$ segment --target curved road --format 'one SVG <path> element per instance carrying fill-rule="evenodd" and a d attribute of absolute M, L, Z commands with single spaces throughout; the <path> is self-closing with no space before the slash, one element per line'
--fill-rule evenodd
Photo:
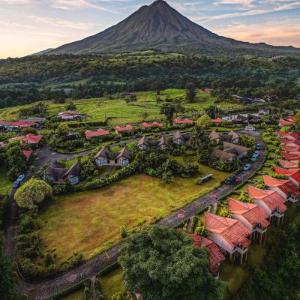
<path fill-rule="evenodd" d="M 92 277 L 111 264 L 117 262 L 119 250 L 122 246 L 122 242 L 119 243 L 106 251 L 99 254 L 92 259 L 85 262 L 81 265 L 51 279 L 38 282 L 28 282 L 24 280 L 20 280 L 18 287 L 19 292 L 28 295 L 30 299 L 39 299 L 41 300 L 48 299 L 55 294 L 64 290 L 85 279 Z M 237 186 L 230 186 L 223 184 L 220 187 L 201 197 L 158 222 L 158 224 L 166 226 L 175 227 L 181 224 L 183 221 L 187 220 L 196 214 L 204 210 L 211 205 L 216 203 L 235 190 Z M 248 179 L 254 175 L 259 168 L 263 165 L 265 158 L 265 149 L 263 149 L 259 158 L 252 166 L 252 169 L 248 171 L 242 171 L 237 175 L 241 180 L 242 183 L 246 183 Z M 259 135 L 255 135 L 257 143 L 263 144 L 263 143 Z"/>

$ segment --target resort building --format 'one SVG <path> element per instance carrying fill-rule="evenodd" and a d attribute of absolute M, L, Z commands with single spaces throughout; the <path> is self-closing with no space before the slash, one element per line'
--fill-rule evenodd
<path fill-rule="evenodd" d="M 69 110 L 71 111 L 66 111 L 58 113 L 57 117 L 62 120 L 65 121 L 79 120 L 81 121 L 85 119 L 87 115 L 74 111 Z"/>
<path fill-rule="evenodd" d="M 135 129 L 134 128 L 132 125 L 128 124 L 129 125 L 120 126 L 116 126 L 114 129 L 116 134 L 128 134 L 133 133 Z"/>
<path fill-rule="evenodd" d="M 85 131 L 85 135 L 86 139 L 100 138 L 106 136 L 110 135 L 110 131 L 105 129 L 100 129 L 96 130 L 93 130 L 95 131 L 89 130 Z"/>
<path fill-rule="evenodd" d="M 219 144 L 221 139 L 221 135 L 217 132 L 216 131 L 212 131 L 209 135 L 209 137 L 210 141 L 215 142 L 217 144 Z"/>
<path fill-rule="evenodd" d="M 279 126 L 282 127 L 289 126 L 293 126 L 295 123 L 294 118 L 291 116 L 287 118 L 281 118 L 279 122 Z"/>
<path fill-rule="evenodd" d="M 131 156 L 126 146 L 121 151 L 117 153 L 113 153 L 110 149 L 106 147 L 102 147 L 98 153 L 94 157 L 96 165 L 99 167 L 104 166 L 119 166 L 123 167 L 128 165 L 130 162 Z"/>
<path fill-rule="evenodd" d="M 253 186 L 248 186 L 247 190 L 249 197 L 255 201 L 255 203 L 263 209 L 271 221 L 275 220 L 279 223 L 283 219 L 285 212 L 287 208 L 285 204 L 285 198 L 280 194 L 276 191 L 272 190 L 265 190 L 259 189 Z"/>
<path fill-rule="evenodd" d="M 224 142 L 223 145 L 224 151 L 231 153 L 235 155 L 237 159 L 240 159 L 246 156 L 250 150 L 249 148 L 240 145 L 232 144 L 234 143 Z"/>
<path fill-rule="evenodd" d="M 228 201 L 228 207 L 231 214 L 233 218 L 239 221 L 250 230 L 251 230 L 252 234 L 251 239 L 262 241 L 265 234 L 269 225 L 268 216 L 266 212 L 259 206 L 257 204 L 241 202 L 231 197 Z"/>
<path fill-rule="evenodd" d="M 299 163 L 298 160 L 290 160 L 292 161 L 284 160 L 280 160 L 278 161 L 281 166 L 286 169 L 297 169 L 299 167 Z"/>
<path fill-rule="evenodd" d="M 163 124 L 159 122 L 143 122 L 142 125 L 141 125 L 143 129 L 156 128 L 162 128 L 163 126 Z"/>
<path fill-rule="evenodd" d="M 230 259 L 236 259 L 242 264 L 247 258 L 248 248 L 251 242 L 249 238 L 251 235 L 251 230 L 246 227 L 239 221 L 234 219 L 218 216 L 214 214 L 207 212 L 204 217 L 205 227 L 209 234 L 209 238 L 219 246 L 225 253 L 229 255 Z"/>
<path fill-rule="evenodd" d="M 80 173 L 81 169 L 79 163 L 75 163 L 72 167 L 68 169 L 55 166 L 50 166 L 47 171 L 45 175 L 45 180 L 47 180 L 54 184 L 65 184 L 67 180 L 71 185 L 75 185 L 79 183 L 80 181 Z"/>
<path fill-rule="evenodd" d="M 204 237 L 197 234 L 191 234 L 190 237 L 192 238 L 194 246 L 197 248 L 203 248 L 207 249 L 209 257 L 209 267 L 212 274 L 218 277 L 220 264 L 225 260 L 225 256 L 217 245 L 216 243 L 209 239 Z"/>
<path fill-rule="evenodd" d="M 294 203 L 298 201 L 300 196 L 300 189 L 292 182 L 288 180 L 285 180 L 277 179 L 267 175 L 263 176 L 264 183 L 268 188 L 272 190 L 277 192 L 279 194 L 286 200 L 290 202 Z"/>
<path fill-rule="evenodd" d="M 298 169 L 287 169 L 275 166 L 274 167 L 274 172 L 279 175 L 286 176 L 290 176 L 298 172 L 300 170 Z"/>
<path fill-rule="evenodd" d="M 182 118 L 176 118 L 174 121 L 174 125 L 191 125 L 195 122 L 191 119 L 185 118 L 180 119 Z"/>
<path fill-rule="evenodd" d="M 28 135 L 22 136 L 18 136 L 11 139 L 9 140 L 14 141 L 20 141 L 20 143 L 30 145 L 39 145 L 43 137 L 42 135 L 26 134 Z"/>

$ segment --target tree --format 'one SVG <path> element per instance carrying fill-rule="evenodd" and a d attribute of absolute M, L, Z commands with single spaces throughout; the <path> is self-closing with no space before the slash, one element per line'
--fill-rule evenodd
<path fill-rule="evenodd" d="M 14 180 L 18 175 L 26 170 L 26 160 L 24 156 L 19 142 L 15 142 L 10 144 L 9 144 L 6 150 L 6 162 L 9 172 L 8 170 L 9 179 Z"/>
<path fill-rule="evenodd" d="M 0 298 L 3 300 L 10 300 L 17 299 L 17 296 L 16 296 L 14 283 L 11 272 L 11 267 L 9 262 L 7 258 L 3 256 L 2 252 L 0 250 L 0 271 L 1 269 L 0 276 Z"/>
<path fill-rule="evenodd" d="M 124 276 L 129 291 L 134 292 L 139 292 L 145 300 L 172 299 L 176 300 L 182 299 L 213 300 L 222 298 L 223 288 L 221 282 L 216 280 L 209 271 L 207 250 L 195 248 L 192 244 L 191 239 L 175 229 L 163 228 L 157 226 L 153 226 L 146 232 L 136 234 L 131 236 L 121 253 L 119 260 L 124 270 Z"/>
<path fill-rule="evenodd" d="M 74 102 L 72 101 L 70 101 L 66 106 L 66 110 L 75 111 L 76 110 L 76 106 Z"/>
<path fill-rule="evenodd" d="M 196 126 L 198 127 L 205 128 L 209 126 L 211 121 L 210 117 L 206 114 L 205 114 L 198 118 L 197 122 L 196 120 Z"/>
<path fill-rule="evenodd" d="M 16 191 L 15 195 L 15 199 L 19 207 L 29 209 L 35 209 L 38 204 L 42 203 L 45 199 L 53 197 L 52 196 L 52 187 L 44 181 L 42 180 L 32 178 L 24 184 Z"/>
<path fill-rule="evenodd" d="M 173 117 L 176 111 L 176 109 L 174 105 L 170 103 L 166 103 L 162 105 L 160 113 L 165 115 L 168 123 L 171 125 L 172 125 L 173 119 Z"/>
<path fill-rule="evenodd" d="M 196 98 L 196 89 L 194 84 L 192 83 L 190 83 L 186 85 L 186 101 L 189 102 L 194 102 Z"/>

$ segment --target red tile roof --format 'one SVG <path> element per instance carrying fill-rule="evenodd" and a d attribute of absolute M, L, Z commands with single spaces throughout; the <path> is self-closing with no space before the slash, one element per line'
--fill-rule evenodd
<path fill-rule="evenodd" d="M 26 159 L 29 160 L 32 155 L 33 151 L 34 150 L 22 150 L 22 152 Z"/>
<path fill-rule="evenodd" d="M 275 166 L 274 165 L 274 169 L 275 173 L 279 175 L 290 176 L 298 171 L 300 169 L 288 169 L 282 168 Z"/>
<path fill-rule="evenodd" d="M 18 121 L 12 122 L 1 120 L 0 121 L 0 125 L 16 127 L 23 128 L 25 128 L 33 126 L 35 123 L 36 122 L 30 121 Z"/>
<path fill-rule="evenodd" d="M 238 221 L 230 218 L 221 217 L 211 213 L 206 212 L 205 215 L 205 226 L 208 231 L 214 233 L 221 235 L 229 244 L 233 247 L 240 245 L 246 248 L 250 245 L 251 241 L 247 237 L 251 236 L 251 231 Z"/>
<path fill-rule="evenodd" d="M 296 160 L 300 158 L 300 152 L 296 151 L 298 152 L 282 152 L 281 154 L 284 159 L 289 160 Z"/>
<path fill-rule="evenodd" d="M 284 204 L 285 200 L 280 194 L 275 191 L 271 190 L 265 190 L 259 189 L 253 186 L 248 186 L 247 190 L 250 198 L 260 200 L 262 201 L 273 211 L 278 208 L 281 212 L 285 212 L 287 209 L 286 205 Z"/>
<path fill-rule="evenodd" d="M 294 174 L 292 174 L 288 176 L 290 177 L 299 183 L 300 183 L 300 171 L 298 170 L 299 171 L 292 173 Z"/>
<path fill-rule="evenodd" d="M 143 122 L 142 125 L 143 128 L 148 128 L 159 127 L 163 127 L 163 124 L 158 122 Z"/>
<path fill-rule="evenodd" d="M 289 169 L 295 169 L 299 167 L 299 163 L 298 160 L 293 160 L 289 161 L 285 160 L 279 160 L 279 164 L 284 168 Z"/>
<path fill-rule="evenodd" d="M 258 224 L 260 224 L 262 228 L 267 228 L 270 224 L 268 220 L 267 221 L 268 216 L 262 208 L 255 204 L 249 203 L 245 203 L 237 200 L 233 198 L 230 198 L 228 202 L 229 210 L 232 213 L 237 215 L 241 215 L 254 227 Z"/>
<path fill-rule="evenodd" d="M 289 116 L 291 117 L 285 118 L 281 118 L 279 122 L 279 125 L 282 126 L 290 126 L 294 125 L 295 121 L 294 121 L 293 117 Z"/>
<path fill-rule="evenodd" d="M 208 250 L 209 258 L 209 263 L 210 269 L 212 273 L 217 273 L 219 264 L 223 262 L 225 259 L 225 257 L 218 246 L 212 241 L 208 239 L 197 234 L 191 234 L 190 236 L 194 242 L 194 246 L 198 248 L 205 248 Z"/>
<path fill-rule="evenodd" d="M 298 133 L 294 132 L 285 132 L 279 131 L 277 132 L 280 139 L 280 140 L 285 141 L 295 141 L 299 139 L 300 137 Z"/>
<path fill-rule="evenodd" d="M 215 124 L 218 124 L 223 123 L 223 119 L 219 118 L 214 118 L 216 119 L 211 119 L 211 122 Z"/>
<path fill-rule="evenodd" d="M 180 119 L 178 118 L 174 120 L 174 123 L 177 124 L 193 124 L 193 120 L 191 119 L 184 118 L 186 119 Z"/>
<path fill-rule="evenodd" d="M 128 124 L 129 125 L 121 126 L 117 126 L 114 128 L 117 133 L 128 132 L 132 132 L 134 129 L 132 125 Z"/>
<path fill-rule="evenodd" d="M 99 129 L 94 131 L 90 130 L 85 131 L 85 137 L 88 139 L 95 137 L 99 137 L 108 135 L 110 134 L 109 130 L 101 129 Z"/>
<path fill-rule="evenodd" d="M 18 140 L 23 143 L 30 144 L 36 144 L 40 143 L 41 139 L 42 141 L 43 136 L 41 135 L 28 134 L 24 136 L 18 136 L 14 138 L 11 139 L 14 140 Z"/>

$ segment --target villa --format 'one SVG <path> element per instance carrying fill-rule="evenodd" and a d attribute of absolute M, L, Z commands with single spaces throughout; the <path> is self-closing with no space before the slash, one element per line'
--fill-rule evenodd
<path fill-rule="evenodd" d="M 43 137 L 42 135 L 26 134 L 28 135 L 22 136 L 18 136 L 11 139 L 9 140 L 14 141 L 19 141 L 23 144 L 32 145 L 39 145 Z"/>
<path fill-rule="evenodd" d="M 288 176 L 290 176 L 298 172 L 300 170 L 298 169 L 288 169 L 282 168 L 275 166 L 274 167 L 274 172 L 279 175 Z"/>
<path fill-rule="evenodd" d="M 178 118 L 174 120 L 174 125 L 191 125 L 195 122 L 191 119 L 186 118 L 180 119 L 182 118 Z"/>
<path fill-rule="evenodd" d="M 143 122 L 142 124 L 142 128 L 146 129 L 153 128 L 162 128 L 163 126 L 163 124 L 158 122 Z"/>
<path fill-rule="evenodd" d="M 81 169 L 79 163 L 75 163 L 69 168 L 70 169 L 53 166 L 49 167 L 45 176 L 45 179 L 55 184 L 65 184 L 67 180 L 71 185 L 75 185 L 79 183 L 80 181 L 80 173 Z"/>
<path fill-rule="evenodd" d="M 66 111 L 58 113 L 57 117 L 62 120 L 64 121 L 81 120 L 81 121 L 85 119 L 86 117 L 86 115 L 81 113 L 79 113 L 75 111 Z"/>
<path fill-rule="evenodd" d="M 280 160 L 278 161 L 280 165 L 284 168 L 289 169 L 296 169 L 299 167 L 299 163 L 298 160 L 293 160 L 295 161 L 291 160 L 292 161 L 284 160 Z"/>
<path fill-rule="evenodd" d="M 90 130 L 85 131 L 85 135 L 86 139 L 100 138 L 106 136 L 110 135 L 110 131 L 105 129 L 99 129 L 94 131 Z"/>
<path fill-rule="evenodd" d="M 279 126 L 282 127 L 288 126 L 292 126 L 296 123 L 295 122 L 292 116 L 291 116 L 287 118 L 281 118 L 279 122 Z"/>
<path fill-rule="evenodd" d="M 233 218 L 238 220 L 252 232 L 252 238 L 257 239 L 261 242 L 267 229 L 269 225 L 268 216 L 262 208 L 256 204 L 242 202 L 237 200 L 233 198 L 229 198 L 228 204 L 229 210 Z"/>
<path fill-rule="evenodd" d="M 204 216 L 205 222 L 205 227 L 209 234 L 209 238 L 220 247 L 223 251 L 229 255 L 230 260 L 235 259 L 239 259 L 241 265 L 247 258 L 248 247 L 251 243 L 249 238 L 251 235 L 251 230 L 244 226 L 240 221 L 229 218 L 218 216 L 214 214 L 207 212 Z"/>
<path fill-rule="evenodd" d="M 113 153 L 110 149 L 106 147 L 102 147 L 98 153 L 94 157 L 96 165 L 99 167 L 106 166 L 119 166 L 123 167 L 128 165 L 130 161 L 131 157 L 131 156 L 127 148 L 125 146 L 120 152 L 116 153 Z"/>
<path fill-rule="evenodd" d="M 134 127 L 132 125 L 128 124 L 129 125 L 120 126 L 116 126 L 114 129 L 116 134 L 129 134 L 134 132 Z"/>
<path fill-rule="evenodd" d="M 221 143 L 220 142 L 221 136 L 218 132 L 214 131 L 212 131 L 209 135 L 209 137 L 210 141 L 215 142 L 217 144 Z"/>
<path fill-rule="evenodd" d="M 249 148 L 239 145 L 238 145 L 231 143 L 227 142 L 223 142 L 223 147 L 225 152 L 231 153 L 235 155 L 237 159 L 240 159 L 246 156 L 250 150 Z"/>

